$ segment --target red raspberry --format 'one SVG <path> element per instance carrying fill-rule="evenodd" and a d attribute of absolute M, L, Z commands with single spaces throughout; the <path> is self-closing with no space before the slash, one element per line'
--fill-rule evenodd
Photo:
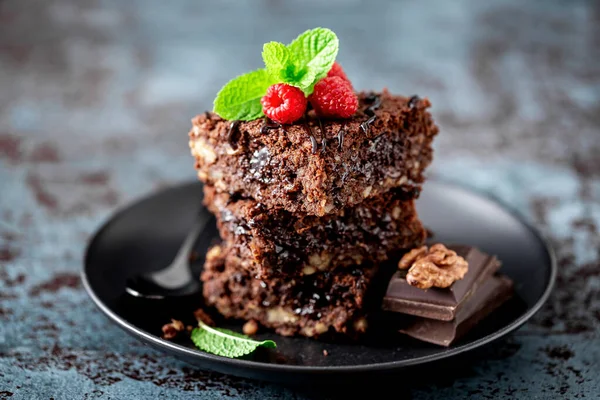
<path fill-rule="evenodd" d="M 337 76 L 350 83 L 350 81 L 344 71 L 340 64 L 336 62 L 335 61 L 327 75 L 327 77 Z"/>
<path fill-rule="evenodd" d="M 309 98 L 310 103 L 317 114 L 324 117 L 336 117 L 347 118 L 353 115 L 356 111 L 358 107 L 358 100 L 351 86 L 348 82 L 337 76 L 323 78 L 317 83 L 312 94 Z"/>
<path fill-rule="evenodd" d="M 284 124 L 290 124 L 302 117 L 306 110 L 307 104 L 307 100 L 303 92 L 298 88 L 285 84 L 281 83 L 270 86 L 267 91 L 266 95 L 262 97 L 261 102 L 264 114 L 273 121 Z"/>

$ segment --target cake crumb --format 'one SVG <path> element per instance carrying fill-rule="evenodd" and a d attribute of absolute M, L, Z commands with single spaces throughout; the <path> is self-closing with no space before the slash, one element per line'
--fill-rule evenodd
<path fill-rule="evenodd" d="M 325 357 L 328 356 L 329 353 L 328 352 L 325 348 L 323 351 L 323 354 Z"/>
<path fill-rule="evenodd" d="M 163 325 L 162 329 L 163 335 L 162 337 L 167 340 L 169 340 L 175 338 L 180 332 L 184 330 L 184 325 L 180 320 L 172 319 L 170 323 Z"/>
<path fill-rule="evenodd" d="M 250 336 L 256 334 L 258 330 L 258 325 L 256 321 L 254 320 L 249 320 L 244 324 L 243 329 L 243 333 Z"/>
<path fill-rule="evenodd" d="M 198 309 L 194 311 L 194 316 L 198 322 L 199 321 L 200 321 L 210 326 L 214 326 L 215 324 L 211 317 L 203 310 L 203 309 L 199 308 Z"/>

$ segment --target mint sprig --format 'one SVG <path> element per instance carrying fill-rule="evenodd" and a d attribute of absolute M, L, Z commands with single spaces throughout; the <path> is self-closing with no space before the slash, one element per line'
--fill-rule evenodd
<path fill-rule="evenodd" d="M 220 328 L 214 328 L 207 325 L 199 320 L 197 328 L 193 329 L 191 334 L 191 338 L 195 345 L 202 350 L 210 353 L 226 357 L 235 358 L 250 354 L 260 346 L 268 348 L 275 348 L 276 344 L 273 340 L 258 341 L 251 339 L 247 336 L 236 332 Z"/>
<path fill-rule="evenodd" d="M 287 46 L 278 42 L 270 42 L 264 45 L 262 56 L 266 68 L 258 70 L 239 76 L 226 84 L 219 92 L 214 102 L 214 111 L 224 119 L 249 121 L 264 116 L 260 100 L 265 94 L 269 86 L 278 83 L 285 83 L 300 88 L 307 96 L 311 94 L 316 83 L 327 75 L 333 64 L 338 53 L 339 41 L 334 32 L 323 27 L 305 31 Z"/>

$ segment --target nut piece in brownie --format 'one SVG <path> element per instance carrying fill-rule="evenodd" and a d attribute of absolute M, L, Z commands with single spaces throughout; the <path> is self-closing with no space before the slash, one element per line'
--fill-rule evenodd
<path fill-rule="evenodd" d="M 282 208 L 290 212 L 322 216 L 353 206 L 396 187 L 401 187 L 408 191 L 419 189 L 424 179 L 423 172 L 432 160 L 432 141 L 438 130 L 429 112 L 430 102 L 426 98 L 394 96 L 386 90 L 379 94 L 359 93 L 359 110 L 349 119 L 318 119 L 311 110 L 307 117 L 290 125 L 281 125 L 265 119 L 242 122 L 225 120 L 214 113 L 207 113 L 196 116 L 192 121 L 189 145 L 196 162 L 199 179 L 220 191 L 232 193 L 238 192 L 245 197 L 253 198 L 268 208 Z"/>
<path fill-rule="evenodd" d="M 203 294 L 208 305 L 213 306 L 225 317 L 247 320 L 252 320 L 285 336 L 301 335 L 311 337 L 343 335 L 349 337 L 355 337 L 365 332 L 367 327 L 366 310 L 371 303 L 369 295 L 373 289 L 373 279 L 378 267 L 362 268 L 354 268 L 342 274 L 324 272 L 300 279 L 291 279 L 284 276 L 264 280 L 256 279 L 247 271 L 240 267 L 241 258 L 236 249 L 217 245 L 209 250 L 201 277 L 203 284 Z"/>
<path fill-rule="evenodd" d="M 204 201 L 210 211 L 216 215 L 221 237 L 231 246 L 235 246 L 243 257 L 242 266 L 258 277 L 266 278 L 281 273 L 294 276 L 307 275 L 340 267 L 365 264 L 383 261 L 405 250 L 421 245 L 426 237 L 426 232 L 419 219 L 411 195 L 398 188 L 369 199 L 358 205 L 335 214 L 319 217 L 301 213 L 293 214 L 281 209 L 268 209 L 262 204 L 254 200 L 217 192 L 214 187 L 204 186 Z"/>

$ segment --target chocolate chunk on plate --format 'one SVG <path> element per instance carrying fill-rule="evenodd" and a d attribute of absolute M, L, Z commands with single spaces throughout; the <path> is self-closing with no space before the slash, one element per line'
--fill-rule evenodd
<path fill-rule="evenodd" d="M 513 285 L 511 280 L 503 276 L 493 276 L 485 280 L 457 313 L 455 319 L 451 321 L 443 321 L 419 317 L 407 317 L 399 331 L 419 340 L 443 346 L 449 346 L 464 335 L 482 320 L 505 302 L 512 296 L 513 290 Z"/>
<path fill-rule="evenodd" d="M 476 291 L 478 286 L 499 269 L 500 263 L 496 257 L 484 253 L 476 248 L 468 246 L 447 246 L 468 262 L 469 269 L 464 278 L 455 282 L 448 288 L 432 288 L 424 290 L 409 285 L 405 279 L 406 271 L 397 271 L 390 281 L 382 306 L 384 310 L 444 321 L 452 321 L 471 295 Z"/>

